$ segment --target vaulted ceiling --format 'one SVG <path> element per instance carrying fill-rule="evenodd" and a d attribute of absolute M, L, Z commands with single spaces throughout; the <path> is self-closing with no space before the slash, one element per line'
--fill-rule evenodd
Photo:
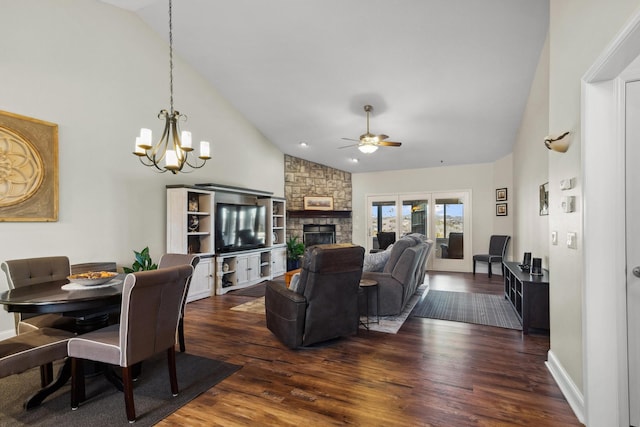
<path fill-rule="evenodd" d="M 173 29 L 174 51 L 201 73 L 238 110 L 285 153 L 343 170 L 361 172 L 492 162 L 511 152 L 548 28 L 548 0 L 175 0 L 173 4 Z M 131 10 L 163 38 L 168 40 L 168 0 L 102 0 L 108 3 Z M 389 135 L 389 141 L 402 141 L 402 147 L 383 147 L 372 154 L 363 154 L 356 147 L 339 148 L 352 143 L 341 138 L 357 138 L 366 131 L 365 104 L 373 105 L 369 126 L 372 133 Z"/>

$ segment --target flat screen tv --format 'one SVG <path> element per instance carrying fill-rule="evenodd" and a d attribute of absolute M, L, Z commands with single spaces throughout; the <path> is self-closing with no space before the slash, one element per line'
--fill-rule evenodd
<path fill-rule="evenodd" d="M 216 253 L 239 251 L 259 248 L 265 246 L 266 210 L 266 206 L 223 203 L 217 203 L 215 221 Z"/>

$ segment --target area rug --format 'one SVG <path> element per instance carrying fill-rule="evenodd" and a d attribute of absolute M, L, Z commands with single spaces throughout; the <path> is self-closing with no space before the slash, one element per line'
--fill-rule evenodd
<path fill-rule="evenodd" d="M 413 311 L 412 316 L 486 325 L 518 330 L 522 330 L 522 326 L 511 305 L 503 296 L 478 293 L 455 292 L 431 290 L 423 301 L 417 305 Z"/>
<path fill-rule="evenodd" d="M 263 297 L 265 294 L 266 286 L 265 282 L 264 282 L 246 288 L 240 289 L 233 291 L 231 291 L 227 294 L 231 295 L 238 296 Z"/>
<path fill-rule="evenodd" d="M 381 316 L 378 323 L 369 323 L 369 330 L 386 333 L 396 334 L 409 316 L 415 305 L 421 300 L 428 289 L 428 285 L 424 284 L 418 288 L 416 292 L 407 303 L 403 311 L 399 315 L 393 316 Z M 265 315 L 264 296 L 231 308 L 231 310 Z M 361 323 L 360 329 L 366 329 Z M 361 321 L 366 322 L 364 316 Z M 374 316 L 369 320 L 375 320 Z"/>
<path fill-rule="evenodd" d="M 428 284 L 423 284 L 417 288 L 417 289 L 413 296 L 409 300 L 400 314 L 393 316 L 380 316 L 379 323 L 369 323 L 369 330 L 374 331 L 393 334 L 396 334 L 410 315 L 416 304 L 424 298 L 424 295 L 428 293 Z M 361 323 L 360 327 L 361 329 L 365 328 Z"/>
<path fill-rule="evenodd" d="M 70 409 L 70 385 L 68 384 L 49 397 L 37 408 L 27 411 L 23 410 L 23 403 L 40 385 L 39 369 L 35 368 L 22 374 L 10 376 L 0 380 L 0 426 L 21 426 L 28 425 L 65 427 L 72 426 L 129 426 L 126 416 L 123 393 L 118 391 L 100 375 L 86 380 L 86 389 L 87 399 L 75 412 Z M 134 399 L 137 418 L 134 426 L 152 426 L 241 368 L 240 366 L 180 352 L 176 356 L 179 395 L 172 398 L 168 374 L 166 352 L 162 352 L 147 361 L 143 362 L 141 375 L 134 384 Z"/>

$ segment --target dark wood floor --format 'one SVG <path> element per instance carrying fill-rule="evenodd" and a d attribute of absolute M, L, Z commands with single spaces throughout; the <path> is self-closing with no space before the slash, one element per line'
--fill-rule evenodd
<path fill-rule="evenodd" d="M 253 298 L 229 294 L 188 303 L 185 323 L 187 352 L 242 365 L 242 369 L 164 420 L 159 426 L 232 426 L 236 425 L 319 426 L 355 425 L 360 426 L 563 426 L 580 425 L 544 364 L 549 344 L 548 335 L 521 336 L 521 332 L 507 329 L 421 318 L 409 318 L 396 335 L 364 331 L 352 338 L 338 340 L 315 348 L 294 351 L 286 348 L 266 329 L 264 315 L 232 311 L 228 309 Z M 488 280 L 486 274 L 430 273 L 429 280 L 431 289 L 501 294 L 502 289 L 501 275 Z"/>

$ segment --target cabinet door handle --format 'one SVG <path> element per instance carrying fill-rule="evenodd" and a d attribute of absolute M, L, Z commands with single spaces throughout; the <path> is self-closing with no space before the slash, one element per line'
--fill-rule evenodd
<path fill-rule="evenodd" d="M 639 277 L 640 279 L 640 266 L 635 266 L 637 267 L 633 268 L 632 272 L 635 277 Z"/>

